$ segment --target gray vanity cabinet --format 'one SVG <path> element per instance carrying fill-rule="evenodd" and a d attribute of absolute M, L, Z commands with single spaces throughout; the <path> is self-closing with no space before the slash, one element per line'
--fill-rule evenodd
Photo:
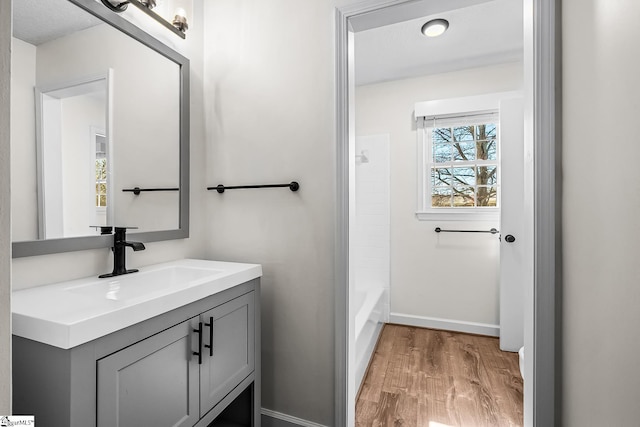
<path fill-rule="evenodd" d="M 254 293 L 251 292 L 216 307 L 202 314 L 104 358 L 97 362 L 97 395 L 98 427 L 116 427 L 165 426 L 185 427 L 193 425 L 254 371 L 255 356 L 254 345 Z"/>
<path fill-rule="evenodd" d="M 200 381 L 201 417 L 225 396 L 241 381 L 254 371 L 255 356 L 254 343 L 254 308 L 253 295 L 251 294 L 236 299 L 202 314 L 204 341 L 209 344 L 203 345 L 203 361 L 200 371 Z"/>
<path fill-rule="evenodd" d="M 199 419 L 198 379 L 198 367 L 197 358 L 190 357 L 187 351 L 190 347 L 190 338 L 193 333 L 193 320 L 189 320 L 97 361 L 97 427 L 124 427 L 157 426 L 192 427 Z"/>
<path fill-rule="evenodd" d="M 260 426 L 260 298 L 259 279 L 254 279 L 137 324 L 70 349 L 62 349 L 17 336 L 13 337 L 13 355 L 14 413 L 35 415 L 39 427 L 103 427 L 159 427 Z"/>

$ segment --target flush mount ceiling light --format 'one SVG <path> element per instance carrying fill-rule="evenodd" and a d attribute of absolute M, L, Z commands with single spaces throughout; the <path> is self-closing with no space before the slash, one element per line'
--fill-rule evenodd
<path fill-rule="evenodd" d="M 430 37 L 436 37 L 441 35 L 447 30 L 449 26 L 449 22 L 444 19 L 434 19 L 427 22 L 422 26 L 421 31 L 425 36 Z"/>

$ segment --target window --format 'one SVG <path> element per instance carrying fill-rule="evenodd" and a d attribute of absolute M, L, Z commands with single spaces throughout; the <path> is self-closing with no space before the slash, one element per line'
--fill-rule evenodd
<path fill-rule="evenodd" d="M 96 150 L 95 159 L 95 179 L 96 183 L 95 204 L 96 208 L 103 208 L 107 206 L 107 169 L 106 146 L 106 137 L 103 135 L 95 134 L 95 141 Z"/>
<path fill-rule="evenodd" d="M 498 220 L 500 215 L 501 195 L 500 182 L 501 178 L 500 159 L 501 144 L 499 124 L 499 112 L 502 100 L 517 98 L 523 96 L 519 91 L 512 92 L 497 92 L 458 98 L 453 98 L 416 102 L 415 107 L 415 115 L 417 122 L 418 149 L 417 164 L 418 177 L 417 218 L 421 220 Z"/>
<path fill-rule="evenodd" d="M 497 173 L 498 169 L 497 134 L 497 125 L 493 123 L 479 123 L 475 124 L 428 128 L 427 134 L 430 144 L 430 161 L 426 164 L 429 183 L 427 201 L 431 208 L 450 208 L 497 207 L 498 193 Z"/>
<path fill-rule="evenodd" d="M 498 112 L 485 112 L 460 115 L 435 116 L 419 118 L 418 133 L 422 135 L 419 139 L 420 162 L 418 166 L 420 170 L 419 219 L 492 219 L 498 216 L 499 208 L 499 167 Z"/>

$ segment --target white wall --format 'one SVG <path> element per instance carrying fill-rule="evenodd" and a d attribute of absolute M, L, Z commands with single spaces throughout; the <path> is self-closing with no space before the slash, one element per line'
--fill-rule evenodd
<path fill-rule="evenodd" d="M 366 292 L 382 288 L 388 291 L 390 278 L 390 152 L 389 135 L 367 135 L 356 138 L 356 155 L 366 154 L 367 162 L 360 161 L 356 157 L 355 170 L 355 196 L 356 200 L 354 232 L 354 260 L 353 258 L 356 291 Z"/>
<path fill-rule="evenodd" d="M 190 238 L 146 244 L 146 250 L 128 254 L 127 266 L 131 268 L 187 257 L 203 258 L 205 238 L 200 231 L 206 228 L 204 207 L 205 195 L 204 162 L 203 125 L 202 52 L 203 41 L 202 0 L 193 0 L 194 13 L 190 23 L 189 35 L 185 41 L 172 34 L 168 34 L 175 40 L 173 47 L 191 60 L 191 198 L 190 220 L 191 228 Z M 110 249 L 104 249 L 57 254 L 35 257 L 17 258 L 12 260 L 13 275 L 12 282 L 14 289 L 20 289 L 58 281 L 101 274 L 112 270 L 112 254 Z M 153 30 L 158 23 L 153 23 Z M 162 33 L 167 31 L 161 28 Z"/>
<path fill-rule="evenodd" d="M 499 228 L 498 222 L 420 221 L 415 218 L 417 190 L 417 142 L 414 106 L 416 102 L 522 89 L 523 77 L 521 62 L 500 65 L 356 87 L 356 135 L 387 133 L 391 134 L 391 314 L 398 316 L 416 316 L 420 318 L 435 318 L 495 325 L 499 324 L 499 243 L 496 236 L 483 234 L 438 234 L 433 231 L 437 225 L 443 228 L 480 229 Z"/>
<path fill-rule="evenodd" d="M 635 128 L 640 112 L 638 77 L 640 73 L 640 28 L 636 23 L 640 12 L 640 3 L 634 0 L 562 0 L 563 69 L 563 245 L 564 278 L 563 289 L 563 425 L 569 427 L 604 425 L 637 425 L 640 418 L 640 375 L 638 327 L 640 323 L 640 265 L 638 261 L 640 234 L 640 169 L 632 163 L 640 156 L 640 146 Z"/>
<path fill-rule="evenodd" d="M 333 425 L 334 367 L 334 287 L 333 254 L 335 211 L 335 180 L 333 163 L 335 156 L 333 64 L 333 5 L 325 0 L 291 1 L 218 0 L 206 2 L 205 69 L 206 73 L 207 185 L 260 184 L 299 181 L 301 190 L 294 194 L 286 189 L 240 190 L 207 194 L 209 254 L 212 258 L 256 262 L 263 264 L 262 308 L 262 400 L 264 408 L 326 425 Z"/>
<path fill-rule="evenodd" d="M 33 240 L 38 238 L 37 180 L 35 163 L 36 155 L 35 132 L 35 107 L 34 98 L 36 51 L 35 47 L 16 38 L 12 39 L 13 47 L 11 62 L 11 159 L 12 213 L 12 233 L 14 241 Z"/>
<path fill-rule="evenodd" d="M 0 98 L 0 131 L 0 414 L 7 414 L 11 413 L 11 307 L 10 303 L 11 281 L 11 235 L 10 220 L 11 216 L 10 181 L 10 131 L 9 127 L 10 105 L 9 93 L 10 81 L 10 69 L 11 21 L 11 2 L 5 1 L 0 1 L 0 94 L 3 94 Z"/>

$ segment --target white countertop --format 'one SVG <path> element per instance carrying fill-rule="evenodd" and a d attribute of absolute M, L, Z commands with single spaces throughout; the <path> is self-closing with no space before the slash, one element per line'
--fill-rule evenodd
<path fill-rule="evenodd" d="M 12 334 L 65 349 L 71 348 L 201 299 L 262 276 L 261 265 L 187 259 L 138 268 L 140 272 L 109 278 L 99 279 L 95 276 L 12 292 Z"/>

